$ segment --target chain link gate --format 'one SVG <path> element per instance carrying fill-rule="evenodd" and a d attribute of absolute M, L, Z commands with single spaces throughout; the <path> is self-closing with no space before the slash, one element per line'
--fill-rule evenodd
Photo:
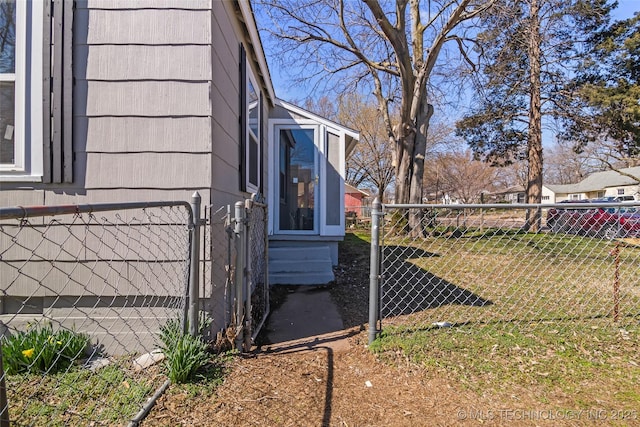
<path fill-rule="evenodd" d="M 251 326 L 247 333 L 249 333 L 252 341 L 256 339 L 269 314 L 270 308 L 268 273 L 268 232 L 267 228 L 268 218 L 267 204 L 251 201 L 247 204 L 247 217 L 248 223 L 247 236 L 248 242 L 247 247 L 248 261 L 247 265 L 250 267 L 247 273 L 248 278 L 247 287 L 250 291 L 251 296 L 250 301 Z"/>
<path fill-rule="evenodd" d="M 253 199 L 248 199 L 244 202 L 237 202 L 235 206 L 234 231 L 234 239 L 237 256 L 234 271 L 235 295 L 235 316 L 237 332 L 235 339 L 235 347 L 249 352 L 253 342 L 267 318 L 269 311 L 268 254 L 267 220 L 268 216 L 267 206 Z"/>
<path fill-rule="evenodd" d="M 213 326 L 212 333 L 218 333 L 215 339 L 220 347 L 234 347 L 240 350 L 249 351 L 253 342 L 264 324 L 269 313 L 268 254 L 268 237 L 267 232 L 268 210 L 267 205 L 259 202 L 252 198 L 235 204 L 233 211 L 230 206 L 214 210 L 212 206 L 207 207 L 207 224 L 205 238 L 205 259 L 211 259 L 210 270 L 203 271 L 203 280 L 213 291 L 206 294 L 205 307 L 224 304 L 223 308 L 216 311 L 224 313 L 224 318 Z M 218 278 L 225 277 L 224 283 L 214 283 L 213 277 Z"/>
<path fill-rule="evenodd" d="M 637 324 L 640 317 L 640 202 L 631 203 L 532 205 L 382 205 L 375 203 L 372 215 L 371 267 L 369 342 L 373 341 L 384 325 L 384 334 L 404 334 L 410 331 L 461 327 L 473 329 L 544 331 L 555 333 L 581 334 L 605 324 L 622 327 Z M 541 220 L 539 232 L 525 231 L 530 215 Z M 420 228 L 409 229 L 408 215 L 420 218 Z"/>

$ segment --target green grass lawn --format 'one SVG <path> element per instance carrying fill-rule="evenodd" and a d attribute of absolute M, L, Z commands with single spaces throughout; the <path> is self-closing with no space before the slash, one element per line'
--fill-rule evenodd
<path fill-rule="evenodd" d="M 480 393 L 508 393 L 523 388 L 533 392 L 540 403 L 558 402 L 558 395 L 564 396 L 570 408 L 592 409 L 596 404 L 613 409 L 640 407 L 640 248 L 620 242 L 578 236 L 484 229 L 412 239 L 391 234 L 384 236 L 383 287 L 382 293 L 383 333 L 370 348 L 391 361 L 401 358 L 420 365 L 432 372 L 457 378 L 467 387 Z M 438 327 L 436 322 L 447 322 L 447 327 Z"/>

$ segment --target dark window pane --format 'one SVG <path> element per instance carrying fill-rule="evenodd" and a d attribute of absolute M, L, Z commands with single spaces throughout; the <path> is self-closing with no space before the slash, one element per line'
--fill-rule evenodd
<path fill-rule="evenodd" d="M 14 119 L 15 115 L 14 111 L 15 101 L 15 82 L 0 82 L 0 163 L 5 164 L 13 164 L 15 152 L 15 127 Z"/>
<path fill-rule="evenodd" d="M 249 183 L 258 186 L 258 142 L 252 137 L 250 137 L 249 150 Z"/>
<path fill-rule="evenodd" d="M 248 86 L 248 104 L 249 118 L 248 123 L 251 130 L 256 136 L 259 136 L 259 103 L 258 94 L 249 79 Z"/>
<path fill-rule="evenodd" d="M 0 73 L 7 73 L 11 74 L 15 73 L 15 45 L 16 23 L 16 11 L 15 0 L 0 0 Z"/>

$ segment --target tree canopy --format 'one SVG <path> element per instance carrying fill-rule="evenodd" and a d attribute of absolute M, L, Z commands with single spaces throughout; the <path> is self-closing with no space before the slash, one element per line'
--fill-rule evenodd
<path fill-rule="evenodd" d="M 377 101 L 379 113 L 383 119 L 386 136 L 393 147 L 393 163 L 395 170 L 395 201 L 401 203 L 422 203 L 424 165 L 428 128 L 434 109 L 428 91 L 430 79 L 437 67 L 445 66 L 452 60 L 443 61 L 440 57 L 445 45 L 450 44 L 458 50 L 460 58 L 466 58 L 470 40 L 468 36 L 469 23 L 492 6 L 495 0 L 398 0 L 394 2 L 331 0 L 262 0 L 257 4 L 270 19 L 269 25 L 263 26 L 263 30 L 279 40 L 274 55 L 282 60 L 284 65 L 293 59 L 307 63 L 308 77 L 321 75 L 338 77 L 334 82 L 345 90 L 368 89 Z M 408 218 L 411 230 L 419 230 L 420 218 Z"/>
<path fill-rule="evenodd" d="M 500 0 L 483 20 L 484 30 L 478 38 L 480 64 L 475 81 L 475 108 L 457 124 L 458 134 L 466 139 L 476 156 L 497 165 L 507 165 L 515 161 L 525 160 L 528 166 L 527 199 L 528 203 L 540 203 L 542 195 L 543 157 L 542 137 L 544 117 L 569 117 L 578 113 L 572 106 L 571 98 L 566 96 L 564 86 L 572 77 L 591 32 L 607 23 L 611 8 L 615 5 L 607 0 Z M 539 217 L 530 225 L 536 229 Z"/>
<path fill-rule="evenodd" d="M 635 165 L 640 157 L 640 11 L 632 18 L 616 22 L 595 32 L 589 40 L 589 49 L 582 62 L 575 78 L 567 86 L 567 91 L 575 94 L 575 106 L 582 114 L 563 118 L 567 128 L 562 135 L 564 139 L 575 142 L 577 149 L 583 149 L 586 144 L 608 140 L 612 149 L 611 154 L 616 154 L 628 166 Z"/>

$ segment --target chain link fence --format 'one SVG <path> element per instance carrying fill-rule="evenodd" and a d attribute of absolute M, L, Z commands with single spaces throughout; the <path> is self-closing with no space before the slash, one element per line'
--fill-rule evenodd
<path fill-rule="evenodd" d="M 269 313 L 268 251 L 267 221 L 268 217 L 267 205 L 252 199 L 236 203 L 235 207 L 233 235 L 235 251 L 235 260 L 231 273 L 234 283 L 234 308 L 233 323 L 236 327 L 234 334 L 235 348 L 246 351 L 250 350 Z"/>
<path fill-rule="evenodd" d="M 268 233 L 267 226 L 268 216 L 267 205 L 253 201 L 247 205 L 247 241 L 248 263 L 250 267 L 248 271 L 248 281 L 247 286 L 250 290 L 251 300 L 251 327 L 249 331 L 252 341 L 255 340 L 266 320 L 270 309 L 269 293 L 268 270 Z"/>
<path fill-rule="evenodd" d="M 215 343 L 216 347 L 222 350 L 232 348 L 235 334 L 233 326 L 229 329 L 230 325 L 236 325 L 233 313 L 234 297 L 233 277 L 236 254 L 236 250 L 233 239 L 232 214 L 230 205 L 221 207 L 210 205 L 205 208 L 203 240 L 203 255 L 204 263 L 202 271 L 201 298 L 202 309 L 209 313 L 218 313 L 207 331 L 207 339 Z"/>
<path fill-rule="evenodd" d="M 145 370 L 137 357 L 158 349 L 160 328 L 172 319 L 186 324 L 191 243 L 190 238 L 194 222 L 190 205 L 184 202 L 167 202 L 38 207 L 34 208 L 2 208 L 0 226 L 0 268 L 2 279 L 0 301 L 0 343 L 2 347 L 2 379 L 6 384 L 6 401 L 2 402 L 2 413 L 17 425 L 66 425 L 113 424 L 132 419 L 143 407 L 147 398 L 166 380 L 157 367 Z"/>
<path fill-rule="evenodd" d="M 186 333 L 197 334 L 199 313 L 205 312 L 211 322 L 204 335 L 219 351 L 234 348 L 248 351 L 269 313 L 267 253 L 267 206 L 254 200 L 239 201 L 235 208 L 206 206 L 202 221 L 198 194 L 191 202 L 163 202 L 0 208 L 0 271 L 2 278 L 0 300 L 0 392 L 0 415 L 19 425 L 47 425 L 122 424 L 126 419 L 136 424 L 150 408 L 150 394 L 158 395 L 169 384 L 162 369 L 155 363 L 163 357 L 158 351 L 162 326 L 178 321 Z"/>
<path fill-rule="evenodd" d="M 424 331 L 456 328 L 529 332 L 583 334 L 604 324 L 622 327 L 638 324 L 640 317 L 640 202 L 630 203 L 579 203 L 548 205 L 388 205 L 373 211 L 372 242 L 372 292 L 369 339 L 371 343 L 380 331 L 386 334 L 404 334 L 419 330 Z M 410 222 L 420 226 L 410 228 Z"/>

